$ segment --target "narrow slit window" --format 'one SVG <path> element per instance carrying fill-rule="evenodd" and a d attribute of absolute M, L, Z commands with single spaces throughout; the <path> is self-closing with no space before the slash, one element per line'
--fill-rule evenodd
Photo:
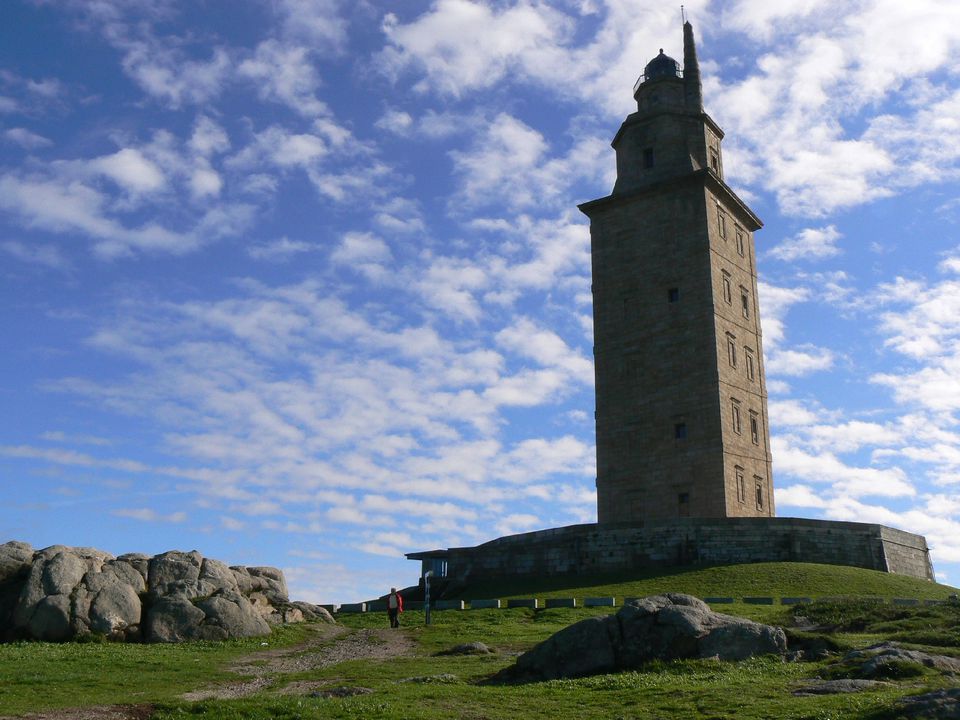
<path fill-rule="evenodd" d="M 749 294 L 746 288 L 741 287 L 741 308 L 742 314 L 744 318 L 750 318 L 750 301 Z"/>
<path fill-rule="evenodd" d="M 717 209 L 718 221 L 718 229 L 719 235 L 722 239 L 726 239 L 727 234 L 726 231 L 726 218 L 725 214 L 722 209 L 718 205 Z"/>
<path fill-rule="evenodd" d="M 643 164 L 644 168 L 649 169 L 654 167 L 654 150 L 651 146 L 643 150 Z"/>
<path fill-rule="evenodd" d="M 752 381 L 755 380 L 755 368 L 753 351 L 750 348 L 744 347 L 744 353 L 747 378 Z"/>
<path fill-rule="evenodd" d="M 687 427 L 685 423 L 676 423 L 674 426 L 675 439 L 683 440 L 687 438 Z"/>
<path fill-rule="evenodd" d="M 742 434 L 742 428 L 740 406 L 740 402 L 735 399 L 731 401 L 732 423 L 734 431 L 738 434 Z"/>
<path fill-rule="evenodd" d="M 760 436 L 759 425 L 759 420 L 757 414 L 751 411 L 750 418 L 750 423 L 751 439 L 754 445 L 759 445 Z"/>
<path fill-rule="evenodd" d="M 728 362 L 730 366 L 736 368 L 737 366 L 737 356 L 736 339 L 734 335 L 727 333 L 727 344 Z"/>
<path fill-rule="evenodd" d="M 754 476 L 756 495 L 756 505 L 757 509 L 762 510 L 764 507 L 763 479 L 758 476 Z"/>
<path fill-rule="evenodd" d="M 736 465 L 735 470 L 736 480 L 737 496 L 739 503 L 745 503 L 745 482 L 744 469 Z"/>
<path fill-rule="evenodd" d="M 740 256 L 745 256 L 745 237 L 744 232 L 740 227 L 736 227 L 735 231 L 736 239 L 736 247 L 737 251 Z"/>
<path fill-rule="evenodd" d="M 722 278 L 722 289 L 724 301 L 728 304 L 732 304 L 732 291 L 730 275 L 725 271 L 723 271 Z"/>
<path fill-rule="evenodd" d="M 675 288 L 669 288 L 667 292 L 668 302 L 675 303 L 679 301 L 680 297 L 679 288 L 673 287 Z"/>

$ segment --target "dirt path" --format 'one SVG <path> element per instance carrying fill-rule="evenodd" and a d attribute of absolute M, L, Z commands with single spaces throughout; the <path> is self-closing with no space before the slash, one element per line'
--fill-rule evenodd
<path fill-rule="evenodd" d="M 343 627 L 326 625 L 322 626 L 310 626 L 317 628 L 316 634 L 304 643 L 293 647 L 256 653 L 245 657 L 234 663 L 230 669 L 245 678 L 234 683 L 221 684 L 189 692 L 180 697 L 187 700 L 226 699 L 250 696 L 272 686 L 279 675 L 302 672 L 331 666 L 344 661 L 359 659 L 386 659 L 412 654 L 414 645 L 406 636 L 396 630 L 384 629 L 365 629 L 352 632 Z M 293 686 L 296 692 L 306 691 L 320 683 L 300 683 Z"/>
<path fill-rule="evenodd" d="M 256 652 L 239 658 L 228 668 L 241 677 L 235 682 L 213 685 L 181 695 L 184 700 L 228 699 L 248 696 L 272 687 L 282 674 L 297 673 L 331 666 L 348 660 L 361 659 L 386 659 L 413 654 L 414 643 L 401 632 L 388 629 L 367 629 L 352 631 L 341 626 L 317 624 L 308 626 L 311 634 L 305 641 L 294 646 Z M 61 709 L 21 716 L 20 720 L 149 720 L 154 708 L 147 704 Z M 285 693 L 304 694 L 326 683 L 316 682 L 295 682 L 281 689 Z M 0 720 L 14 720 L 1 716 Z"/>

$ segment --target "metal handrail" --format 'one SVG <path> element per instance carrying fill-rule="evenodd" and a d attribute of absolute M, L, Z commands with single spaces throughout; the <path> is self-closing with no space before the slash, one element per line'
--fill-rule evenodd
<path fill-rule="evenodd" d="M 645 73 L 641 73 L 641 74 L 633 86 L 633 91 L 635 95 L 641 84 L 645 82 L 647 78 Z M 675 77 L 683 78 L 683 70 L 677 70 Z M 661 77 L 667 77 L 669 76 L 663 75 L 658 76 Z M 668 77 L 673 77 L 672 75 Z"/>

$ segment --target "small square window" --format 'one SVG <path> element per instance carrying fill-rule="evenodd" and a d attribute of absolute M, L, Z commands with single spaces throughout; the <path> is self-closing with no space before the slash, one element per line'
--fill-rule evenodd
<path fill-rule="evenodd" d="M 652 147 L 648 147 L 643 150 L 643 164 L 644 168 L 648 169 L 654 167 L 654 151 Z"/>
<path fill-rule="evenodd" d="M 667 293 L 668 297 L 668 302 L 675 303 L 679 301 L 679 288 L 669 288 Z"/>
<path fill-rule="evenodd" d="M 687 427 L 685 423 L 677 423 L 674 427 L 675 435 L 675 439 L 682 440 L 687 438 Z"/>
<path fill-rule="evenodd" d="M 678 493 L 678 502 L 681 504 L 689 504 L 689 493 Z"/>

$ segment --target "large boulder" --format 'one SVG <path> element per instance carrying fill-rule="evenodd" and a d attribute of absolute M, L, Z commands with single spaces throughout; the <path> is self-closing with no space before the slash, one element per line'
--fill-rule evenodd
<path fill-rule="evenodd" d="M 270 634 L 270 624 L 301 622 L 307 619 L 333 622 L 327 611 L 307 603 L 290 603 L 282 571 L 268 567 L 230 567 L 219 561 L 204 557 L 198 552 L 171 551 L 152 557 L 130 553 L 116 557 L 95 549 L 54 546 L 36 552 L 26 543 L 10 542 L 0 545 L 0 642 L 21 638 L 62 641 L 89 634 L 102 635 L 114 640 L 168 642 L 205 639 L 213 640 Z"/>
<path fill-rule="evenodd" d="M 30 572 L 34 553 L 32 547 L 26 543 L 12 541 L 0 545 L 0 641 L 6 641 L 13 638 L 13 616 L 18 603 L 22 588 Z"/>
<path fill-rule="evenodd" d="M 13 633 L 35 639 L 51 641 L 63 641 L 73 636 L 73 607 L 72 598 L 81 580 L 89 571 L 100 572 L 105 562 L 113 557 L 107 553 L 89 548 L 73 548 L 62 546 L 53 546 L 42 550 L 34 555 L 30 571 L 23 584 L 12 618 Z"/>
<path fill-rule="evenodd" d="M 641 599 L 627 604 L 616 614 L 588 619 L 569 626 L 518 658 L 513 674 L 530 679 L 550 679 L 579 676 L 637 668 L 654 659 L 706 658 L 715 657 L 724 660 L 739 660 L 756 655 L 785 653 L 787 645 L 786 637 L 782 629 L 711 611 L 708 605 L 692 596 L 671 593 Z"/>
<path fill-rule="evenodd" d="M 141 594 L 146 589 L 143 577 L 130 563 L 118 560 L 111 560 L 104 564 L 101 572 L 87 572 L 74 594 L 73 625 L 75 634 L 98 633 L 117 640 L 135 639 L 139 637 L 142 612 Z"/>

